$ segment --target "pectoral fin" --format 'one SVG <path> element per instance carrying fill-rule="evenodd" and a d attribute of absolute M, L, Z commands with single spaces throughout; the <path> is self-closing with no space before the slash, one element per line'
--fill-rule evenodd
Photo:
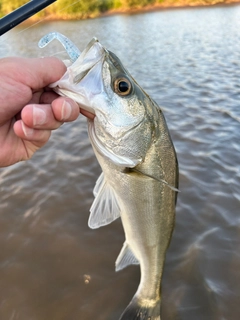
<path fill-rule="evenodd" d="M 120 209 L 116 195 L 113 188 L 111 186 L 104 178 L 103 172 L 98 179 L 95 186 L 94 191 L 95 198 L 93 203 L 90 209 L 90 215 L 88 223 L 89 227 L 93 229 L 106 225 L 112 222 L 117 219 L 120 215 Z"/>
<path fill-rule="evenodd" d="M 139 264 L 139 262 L 132 252 L 129 246 L 126 241 L 125 241 L 123 246 L 117 259 L 115 263 L 115 269 L 116 271 L 120 271 L 121 270 L 129 265 L 134 264 Z"/>
<path fill-rule="evenodd" d="M 94 196 L 96 197 L 99 192 L 103 186 L 104 182 L 105 184 L 104 180 L 104 176 L 103 171 L 97 180 L 94 188 L 93 191 Z"/>

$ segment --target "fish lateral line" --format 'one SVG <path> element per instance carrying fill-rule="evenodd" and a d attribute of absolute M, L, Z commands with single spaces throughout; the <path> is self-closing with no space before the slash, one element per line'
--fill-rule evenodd
<path fill-rule="evenodd" d="M 126 174 L 131 172 L 135 172 L 147 177 L 148 177 L 164 184 L 172 190 L 176 192 L 182 192 L 177 188 L 176 188 L 168 183 L 168 182 L 163 179 L 157 178 L 149 174 L 143 172 L 139 170 L 135 167 L 133 168 L 125 168 L 124 174 L 125 172 Z"/>

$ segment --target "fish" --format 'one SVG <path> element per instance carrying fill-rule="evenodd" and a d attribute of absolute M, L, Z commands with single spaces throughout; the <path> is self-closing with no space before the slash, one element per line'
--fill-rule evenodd
<path fill-rule="evenodd" d="M 91 207 L 88 223 L 89 227 L 95 229 L 109 224 L 120 217 L 122 222 L 125 235 L 125 241 L 115 264 L 115 270 L 119 271 L 130 265 L 140 265 L 141 276 L 138 288 L 131 301 L 121 315 L 120 320 L 160 320 L 161 294 L 161 283 L 166 252 L 171 239 L 175 223 L 175 210 L 178 191 L 178 162 L 176 152 L 162 110 L 152 98 L 141 88 L 116 55 L 102 46 L 97 39 L 93 38 L 82 52 L 70 41 L 64 36 L 56 32 L 52 32 L 41 39 L 39 43 L 40 48 L 44 46 L 54 39 L 58 39 L 69 53 L 71 62 L 62 78 L 49 86 L 60 95 L 71 98 L 77 102 L 81 108 L 96 115 L 93 120 L 88 120 L 88 133 L 91 144 L 102 171 L 97 181 L 93 191 L 95 197 Z"/>

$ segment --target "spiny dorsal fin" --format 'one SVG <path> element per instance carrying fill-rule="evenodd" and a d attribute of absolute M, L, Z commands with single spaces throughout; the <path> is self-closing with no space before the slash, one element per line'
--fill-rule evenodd
<path fill-rule="evenodd" d="M 112 222 L 117 219 L 120 215 L 120 209 L 116 195 L 113 188 L 110 185 L 104 178 L 103 172 L 98 179 L 95 186 L 94 191 L 95 198 L 93 203 L 90 209 L 90 215 L 88 223 L 89 227 L 93 229 L 106 225 Z"/>
<path fill-rule="evenodd" d="M 120 271 L 121 270 L 129 265 L 134 264 L 139 264 L 139 262 L 132 252 L 129 246 L 126 241 L 125 241 L 118 257 L 115 263 L 115 269 L 116 271 Z"/>

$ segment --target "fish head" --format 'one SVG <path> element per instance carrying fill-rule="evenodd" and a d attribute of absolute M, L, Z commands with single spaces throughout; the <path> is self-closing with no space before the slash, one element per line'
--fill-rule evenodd
<path fill-rule="evenodd" d="M 142 161 L 146 154 L 151 142 L 154 119 L 152 118 L 157 117 L 157 113 L 154 109 L 154 104 L 148 96 L 141 88 L 125 68 L 117 56 L 102 46 L 95 37 L 88 45 L 78 58 L 67 70 L 63 77 L 52 85 L 55 91 L 61 95 L 67 96 L 79 103 L 80 107 L 90 112 L 96 114 L 94 120 L 89 120 L 89 136 L 95 151 L 108 159 L 117 165 L 127 167 L 134 167 Z"/>

